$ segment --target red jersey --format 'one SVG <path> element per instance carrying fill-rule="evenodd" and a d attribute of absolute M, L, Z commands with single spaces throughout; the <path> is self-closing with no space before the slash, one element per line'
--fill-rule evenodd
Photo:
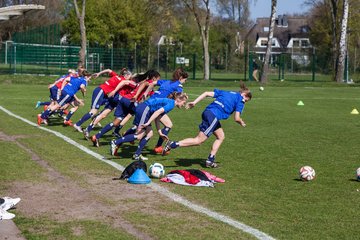
<path fill-rule="evenodd" d="M 134 89 L 126 95 L 123 96 L 129 99 L 133 98 L 136 94 L 139 88 L 140 84 L 138 85 L 137 85 L 135 89 Z M 136 100 L 138 102 L 140 102 L 142 99 L 142 97 L 145 92 L 147 88 L 144 88 Z M 146 80 L 147 82 L 151 84 L 154 81 L 151 79 Z M 152 91 L 150 91 L 148 95 L 150 96 L 154 93 L 153 89 Z"/>
<path fill-rule="evenodd" d="M 138 84 L 134 83 L 136 82 L 131 81 L 131 83 L 127 85 L 125 85 L 118 91 L 119 95 L 121 95 L 122 96 L 130 99 L 131 97 L 130 98 L 126 96 L 129 94 L 135 89 L 138 87 Z"/>
<path fill-rule="evenodd" d="M 69 79 L 71 75 L 69 75 L 71 74 L 67 75 L 57 80 L 55 86 L 59 89 L 61 89 L 63 83 L 68 77 Z M 68 83 L 67 81 L 66 84 L 64 86 Z"/>
<path fill-rule="evenodd" d="M 125 80 L 126 79 L 122 76 L 118 76 L 116 73 L 116 72 L 113 71 L 109 73 L 110 78 L 105 82 L 99 86 L 104 92 L 105 96 L 106 95 L 114 90 L 119 83 L 123 80 Z"/>

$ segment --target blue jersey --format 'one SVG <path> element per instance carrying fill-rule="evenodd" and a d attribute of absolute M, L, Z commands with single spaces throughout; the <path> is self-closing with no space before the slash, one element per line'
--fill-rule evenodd
<path fill-rule="evenodd" d="M 227 91 L 220 90 L 216 89 L 214 89 L 214 98 L 215 98 L 214 102 L 213 102 L 207 106 L 205 110 L 209 110 L 210 111 L 215 115 L 218 120 L 225 119 L 227 119 L 234 111 L 242 113 L 244 107 L 245 101 L 239 92 Z"/>
<path fill-rule="evenodd" d="M 150 110 L 149 110 L 151 114 L 158 110 L 158 109 L 162 108 L 164 109 L 164 113 L 167 113 L 171 111 L 175 106 L 175 100 L 166 98 L 150 98 L 144 102 L 148 107 L 149 105 Z"/>
<path fill-rule="evenodd" d="M 70 81 L 64 88 L 63 91 L 67 93 L 68 95 L 73 96 L 75 95 L 78 90 L 80 90 L 80 86 L 83 85 L 87 86 L 87 81 L 82 77 L 72 77 L 71 76 Z"/>
<path fill-rule="evenodd" d="M 183 87 L 180 81 L 178 80 L 174 81 L 166 80 L 158 80 L 157 83 L 158 86 L 160 86 L 158 90 L 154 92 L 154 94 L 150 97 L 153 98 L 167 98 L 169 94 L 173 93 L 174 92 L 181 92 L 183 91 Z"/>

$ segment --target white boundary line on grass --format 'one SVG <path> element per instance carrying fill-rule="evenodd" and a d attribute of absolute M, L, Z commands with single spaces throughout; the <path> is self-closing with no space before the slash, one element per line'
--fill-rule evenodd
<path fill-rule="evenodd" d="M 201 206 L 193 203 L 179 195 L 171 192 L 157 184 L 152 182 L 148 186 L 174 201 L 183 205 L 199 213 L 202 213 L 212 218 L 227 224 L 245 232 L 250 234 L 258 239 L 267 240 L 273 240 L 274 238 L 265 233 L 258 230 L 224 215 L 211 210 Z M 1 110 L 9 115 L 18 119 L 32 126 L 37 127 L 40 129 L 53 134 L 76 147 L 99 160 L 104 162 L 108 164 L 121 171 L 125 170 L 124 166 L 110 160 L 108 160 L 103 156 L 87 148 L 68 137 L 58 132 L 49 129 L 44 127 L 39 126 L 35 123 L 34 123 L 15 114 L 1 106 L 0 105 L 0 110 Z"/>

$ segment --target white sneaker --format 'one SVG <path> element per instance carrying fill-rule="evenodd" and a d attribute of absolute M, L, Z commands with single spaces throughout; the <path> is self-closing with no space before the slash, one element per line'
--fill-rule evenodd
<path fill-rule="evenodd" d="M 75 123 L 73 126 L 78 132 L 84 133 L 83 132 L 81 127 L 76 125 Z"/>
<path fill-rule="evenodd" d="M 15 216 L 15 214 L 7 212 L 7 211 L 1 208 L 0 209 L 0 220 L 9 220 L 14 218 Z"/>
<path fill-rule="evenodd" d="M 112 142 L 111 140 L 110 147 L 110 154 L 113 156 L 117 156 L 118 147 L 115 142 L 114 139 Z"/>
<path fill-rule="evenodd" d="M 143 156 L 142 154 L 138 155 L 134 154 L 132 158 L 133 160 L 140 161 L 147 161 L 148 159 L 148 158 Z"/>
<path fill-rule="evenodd" d="M 21 199 L 19 198 L 14 198 L 6 197 L 1 198 L 4 199 L 5 202 L 0 205 L 0 208 L 6 211 L 12 208 L 18 203 L 19 203 Z"/>

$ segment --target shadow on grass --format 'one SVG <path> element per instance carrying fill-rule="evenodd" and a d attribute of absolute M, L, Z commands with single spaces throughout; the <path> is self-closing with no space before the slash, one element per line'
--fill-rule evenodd
<path fill-rule="evenodd" d="M 192 159 L 186 158 L 188 159 L 183 158 L 179 158 L 174 161 L 176 165 L 171 166 L 165 166 L 168 167 L 180 167 L 178 166 L 185 167 L 192 167 L 194 165 L 200 165 L 202 167 L 206 167 L 205 163 L 205 159 L 195 158 L 196 159 L 190 158 Z"/>

